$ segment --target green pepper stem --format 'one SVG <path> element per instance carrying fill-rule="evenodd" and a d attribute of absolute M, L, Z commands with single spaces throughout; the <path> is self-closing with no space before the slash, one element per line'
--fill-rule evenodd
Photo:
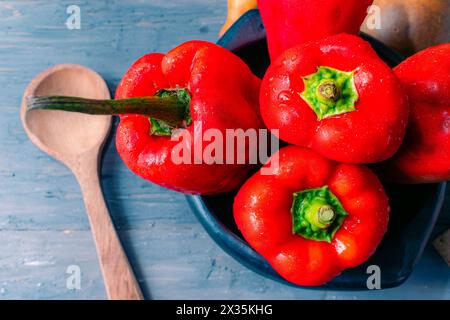
<path fill-rule="evenodd" d="M 338 101 L 341 95 L 339 88 L 335 82 L 328 80 L 324 80 L 318 87 L 318 93 L 322 98 L 326 100 L 330 100 L 335 102 Z"/>
<path fill-rule="evenodd" d="M 304 190 L 293 194 L 293 202 L 291 210 L 292 216 L 292 229 L 293 233 L 310 240 L 331 242 L 335 234 L 342 225 L 343 221 L 348 215 L 339 200 L 326 185 L 320 188 Z"/>
<path fill-rule="evenodd" d="M 335 217 L 335 213 L 332 206 L 328 205 L 325 205 L 320 207 L 317 214 L 318 216 L 318 221 L 322 224 L 327 227 L 334 221 Z"/>
<path fill-rule="evenodd" d="M 315 113 L 319 121 L 327 118 L 354 111 L 356 110 L 355 105 L 359 98 L 358 92 L 355 85 L 354 72 L 347 72 L 320 65 L 315 73 L 302 77 L 304 82 L 304 91 L 299 95 Z"/>
<path fill-rule="evenodd" d="M 94 115 L 111 115 L 132 114 L 143 115 L 166 122 L 174 126 L 181 125 L 186 119 L 188 115 L 189 109 L 185 102 L 176 95 L 166 95 L 164 96 L 157 96 L 112 100 L 99 100 L 62 96 L 31 96 L 27 98 L 27 110 L 57 110 L 73 112 L 77 112 Z"/>
<path fill-rule="evenodd" d="M 335 213 L 333 207 L 320 199 L 319 201 L 313 201 L 310 206 L 306 211 L 305 216 L 306 220 L 309 222 L 314 229 L 325 229 L 329 227 L 335 218 Z"/>

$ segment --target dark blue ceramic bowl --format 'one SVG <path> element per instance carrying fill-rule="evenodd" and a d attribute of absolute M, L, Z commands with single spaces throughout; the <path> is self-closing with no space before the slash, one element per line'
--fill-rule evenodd
<path fill-rule="evenodd" d="M 378 265 L 381 270 L 381 288 L 388 288 L 400 285 L 408 278 L 420 257 L 429 238 L 443 203 L 445 191 L 445 183 L 425 185 L 384 185 L 390 198 L 390 203 L 392 210 L 388 230 L 386 235 L 376 252 L 366 263 L 356 268 L 346 270 L 340 276 L 318 289 L 347 289 L 352 290 L 367 289 L 366 283 L 368 278 L 367 267 L 371 265 Z M 195 214 L 207 232 L 222 249 L 238 261 L 252 270 L 264 276 L 289 285 L 296 286 L 282 279 L 262 257 L 257 253 L 244 241 L 233 220 L 232 206 L 235 193 L 211 196 L 188 196 L 188 200 Z M 265 32 L 258 10 L 252 10 L 239 19 L 223 37 L 219 40 L 218 44 L 236 53 L 247 63 L 255 74 L 262 77 L 269 64 L 269 60 L 265 37 Z M 393 67 L 402 61 L 402 57 L 376 40 L 366 35 L 361 36 L 369 41 L 382 59 Z"/>

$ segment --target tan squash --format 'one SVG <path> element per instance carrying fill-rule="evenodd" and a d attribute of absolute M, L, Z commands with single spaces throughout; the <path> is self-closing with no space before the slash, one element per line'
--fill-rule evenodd
<path fill-rule="evenodd" d="M 375 0 L 374 5 L 380 6 L 381 24 L 381 29 L 371 29 L 367 26 L 373 23 L 373 16 L 369 15 L 362 27 L 362 31 L 374 37 L 403 54 L 407 56 L 411 55 L 425 48 L 442 43 L 450 42 L 450 0 Z"/>
<path fill-rule="evenodd" d="M 232 24 L 238 20 L 243 14 L 252 9 L 256 9 L 257 7 L 257 0 L 228 0 L 228 14 L 227 19 L 221 30 L 219 34 L 221 36 L 230 28 Z"/>

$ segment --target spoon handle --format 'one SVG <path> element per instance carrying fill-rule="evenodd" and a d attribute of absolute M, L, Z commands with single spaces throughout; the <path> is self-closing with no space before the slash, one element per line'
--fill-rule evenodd
<path fill-rule="evenodd" d="M 111 300 L 142 300 L 143 298 L 139 285 L 135 277 L 119 239 L 103 197 L 98 174 L 98 159 L 97 154 L 92 153 L 88 153 L 80 157 L 80 158 L 74 171 L 81 188 L 95 243 L 108 298 Z"/>

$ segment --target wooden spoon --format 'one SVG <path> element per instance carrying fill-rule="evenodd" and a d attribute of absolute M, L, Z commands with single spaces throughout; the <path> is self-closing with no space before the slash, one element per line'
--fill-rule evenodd
<path fill-rule="evenodd" d="M 21 107 L 21 118 L 24 128 L 32 142 L 44 151 L 66 165 L 72 170 L 80 185 L 94 238 L 107 293 L 109 299 L 118 300 L 140 300 L 144 298 L 120 242 L 111 219 L 103 197 L 98 175 L 101 152 L 111 126 L 111 116 L 91 116 L 79 113 L 72 113 L 54 110 L 35 110 L 27 111 L 26 102 L 26 97 L 31 96 L 61 95 L 98 99 L 110 99 L 109 91 L 103 79 L 95 72 L 85 67 L 78 65 L 63 64 L 55 66 L 45 71 L 32 80 L 24 94 Z"/>

